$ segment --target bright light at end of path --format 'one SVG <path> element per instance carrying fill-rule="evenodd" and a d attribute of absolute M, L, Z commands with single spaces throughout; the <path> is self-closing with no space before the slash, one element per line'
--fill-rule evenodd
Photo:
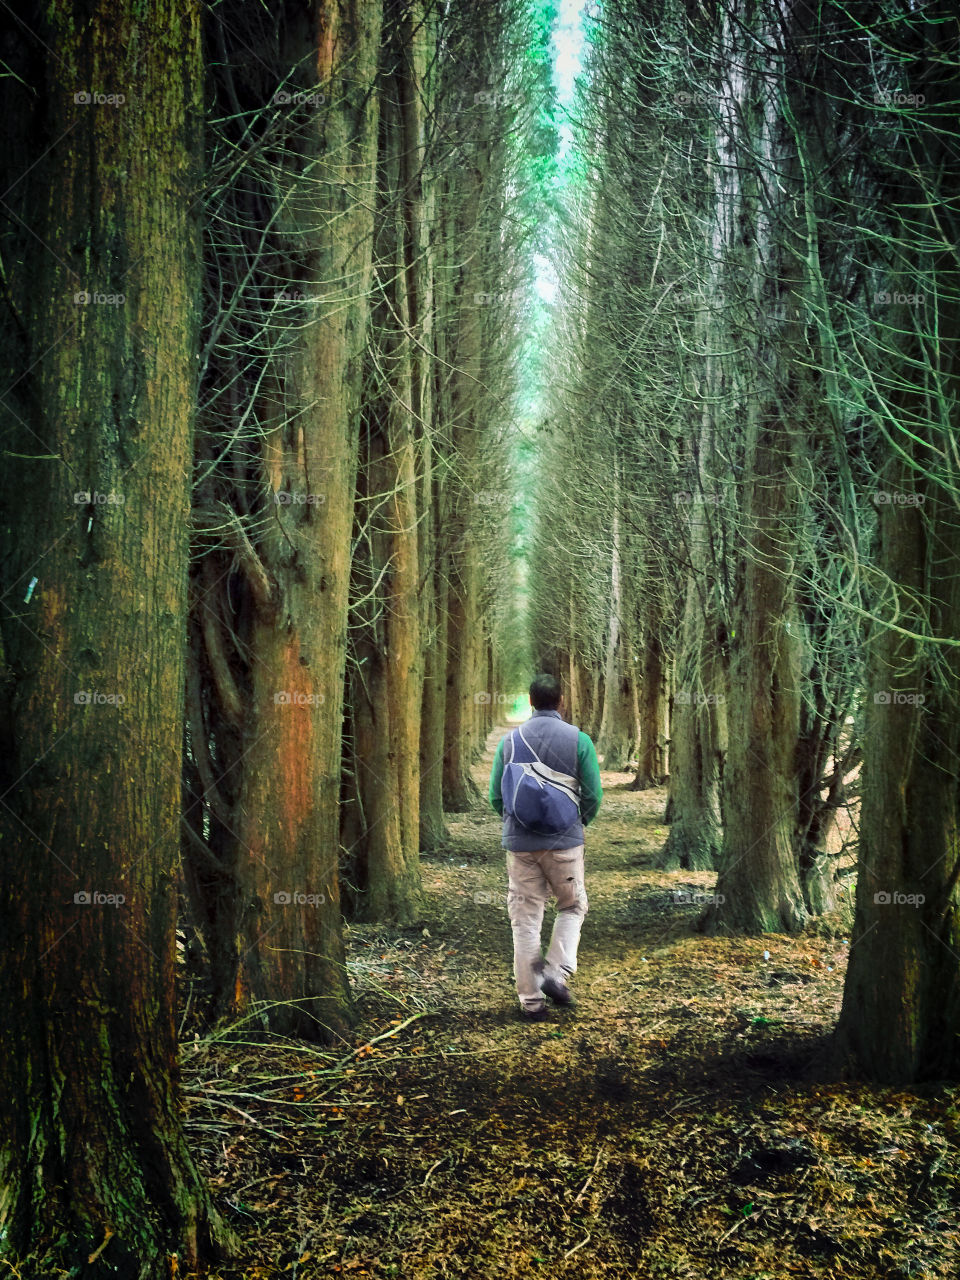
<path fill-rule="evenodd" d="M 560 0 L 557 23 L 554 32 L 554 78 L 561 106 L 568 107 L 573 97 L 575 79 L 581 69 L 581 53 L 583 38 L 582 22 L 583 0 Z"/>
<path fill-rule="evenodd" d="M 539 298 L 546 303 L 551 304 L 556 300 L 558 280 L 553 266 L 544 255 L 535 254 L 533 259 L 536 268 L 535 287 Z"/>
<path fill-rule="evenodd" d="M 527 694 L 518 694 L 513 698 L 510 708 L 505 717 L 507 723 L 520 723 L 529 719 L 532 713 L 532 707 Z"/>
<path fill-rule="evenodd" d="M 581 73 L 584 38 L 583 22 L 584 0 L 560 0 L 552 38 L 553 75 L 558 112 L 556 122 L 559 134 L 558 163 L 563 169 L 565 158 L 571 149 L 573 136 L 569 112 L 574 100 L 576 78 Z M 554 265 L 543 255 L 535 254 L 534 258 L 536 291 L 541 302 L 549 305 L 557 301 L 558 279 Z"/>

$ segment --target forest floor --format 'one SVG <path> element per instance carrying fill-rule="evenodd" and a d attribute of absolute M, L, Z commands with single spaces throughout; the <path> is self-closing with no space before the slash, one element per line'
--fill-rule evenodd
<path fill-rule="evenodd" d="M 347 932 L 349 965 L 361 1016 L 354 1043 L 335 1050 L 199 1038 L 183 1045 L 188 1133 L 220 1207 L 241 1240 L 240 1256 L 229 1265 L 203 1272 L 209 1280 L 315 1280 L 320 1277 L 578 1277 L 907 1280 L 960 1275 L 960 1090 L 938 1086 L 908 1092 L 842 1082 L 828 1070 L 827 1041 L 841 1002 L 850 918 L 838 914 L 801 937 L 705 938 L 692 930 L 700 909 L 690 897 L 711 891 L 712 874 L 664 873 L 651 864 L 665 836 L 663 791 L 631 792 L 628 774 L 604 773 L 605 801 L 586 838 L 588 904 L 574 989 L 578 1005 L 539 1025 L 518 1021 L 499 821 L 485 805 L 449 818 L 450 846 L 422 863 L 427 903 L 422 921 L 406 929 L 353 924 Z M 484 797 L 496 733 L 474 775 Z"/>

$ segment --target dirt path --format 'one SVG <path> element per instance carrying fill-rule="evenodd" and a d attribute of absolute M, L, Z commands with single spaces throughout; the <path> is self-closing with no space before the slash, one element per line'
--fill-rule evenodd
<path fill-rule="evenodd" d="M 673 895 L 710 891 L 713 875 L 653 871 L 650 857 L 663 841 L 663 793 L 626 791 L 627 775 L 604 774 L 605 805 L 586 834 L 588 901 L 575 988 L 579 1007 L 538 1025 L 517 1021 L 498 818 L 486 808 L 450 818 L 451 848 L 423 864 L 428 911 L 415 929 L 351 926 L 349 963 L 362 1015 L 356 1051 L 332 1055 L 291 1047 L 201 1046 L 187 1063 L 191 1132 L 246 1250 L 242 1268 L 209 1273 L 221 1277 L 325 1276 L 472 1277 L 833 1277 L 948 1277 L 957 1273 L 958 1093 L 945 1089 L 920 1096 L 824 1082 L 822 1045 L 839 1008 L 847 947 L 840 918 L 801 939 L 705 939 L 690 930 L 700 908 Z M 484 794 L 496 734 L 474 775 Z"/>

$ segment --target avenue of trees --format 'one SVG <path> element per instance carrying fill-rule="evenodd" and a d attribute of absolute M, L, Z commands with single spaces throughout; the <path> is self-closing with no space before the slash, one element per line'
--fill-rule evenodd
<path fill-rule="evenodd" d="M 178 1115 L 174 983 L 178 908 L 189 965 L 206 979 L 209 1019 L 322 1042 L 342 1038 L 353 1020 L 344 962 L 341 905 L 360 917 L 409 922 L 421 909 L 419 853 L 445 841 L 444 815 L 476 801 L 469 770 L 491 726 L 506 677 L 502 658 L 513 483 L 504 456 L 536 218 L 529 177 L 551 154 L 549 7 L 532 14 L 516 0 L 449 6 L 422 0 L 317 0 L 311 4 L 153 4 L 22 6 L 4 35 L 3 772 L 4 1092 L 0 1253 L 48 1275 L 82 1255 L 118 1274 L 166 1275 L 164 1249 L 180 1240 L 188 1262 L 230 1244 L 185 1148 Z"/>
<path fill-rule="evenodd" d="M 420 853 L 445 847 L 445 812 L 464 812 L 480 800 L 470 774 L 507 695 L 526 687 L 531 661 L 563 679 L 570 718 L 595 737 L 606 769 L 634 768 L 638 789 L 670 782 L 663 866 L 717 871 L 717 894 L 700 927 L 717 932 L 795 931 L 836 904 L 838 861 L 829 837 L 852 784 L 860 796 L 857 908 L 836 1055 L 843 1066 L 890 1081 L 955 1075 L 960 1068 L 960 548 L 958 24 L 945 0 L 811 7 L 788 0 L 608 1 L 591 17 L 570 153 L 560 174 L 551 69 L 552 0 L 314 0 L 254 5 L 235 0 L 14 4 L 2 38 L 0 688 L 0 919 L 5 1016 L 0 1022 L 0 1256 L 25 1276 L 167 1276 L 175 1248 L 187 1264 L 231 1250 L 231 1237 L 191 1159 L 179 1118 L 176 982 L 178 935 L 209 1024 L 330 1044 L 348 1035 L 353 1018 L 342 935 L 344 916 L 406 925 L 421 914 Z M 516 406 L 534 367 L 549 389 L 534 441 L 517 442 Z M 535 252 L 554 253 L 561 291 L 547 321 L 535 306 Z"/>
<path fill-rule="evenodd" d="M 958 843 L 960 616 L 958 421 L 960 50 L 953 8 L 935 2 L 809 6 L 785 0 L 730 0 L 699 8 L 612 0 L 597 11 L 589 30 L 589 70 L 580 91 L 556 326 L 562 369 L 553 384 L 531 577 L 555 583 L 533 601 L 539 660 L 567 678 L 574 719 L 595 736 L 608 768 L 636 761 L 638 788 L 670 779 L 663 867 L 718 870 L 716 893 L 700 924 L 707 931 L 795 931 L 836 904 L 840 844 L 828 836 L 853 787 L 860 796 L 858 897 L 837 1054 L 883 1079 L 951 1074 L 960 1067 L 960 847 Z M 563 500 L 575 476 L 576 521 Z"/>

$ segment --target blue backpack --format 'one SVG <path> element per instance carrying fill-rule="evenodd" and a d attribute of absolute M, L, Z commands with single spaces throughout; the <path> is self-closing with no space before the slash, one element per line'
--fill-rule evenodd
<path fill-rule="evenodd" d="M 523 735 L 522 728 L 518 727 L 510 735 L 504 747 L 505 762 L 501 785 L 504 812 L 532 833 L 547 836 L 564 834 L 580 820 L 579 800 L 580 786 L 578 778 L 554 770 L 543 764 Z"/>

